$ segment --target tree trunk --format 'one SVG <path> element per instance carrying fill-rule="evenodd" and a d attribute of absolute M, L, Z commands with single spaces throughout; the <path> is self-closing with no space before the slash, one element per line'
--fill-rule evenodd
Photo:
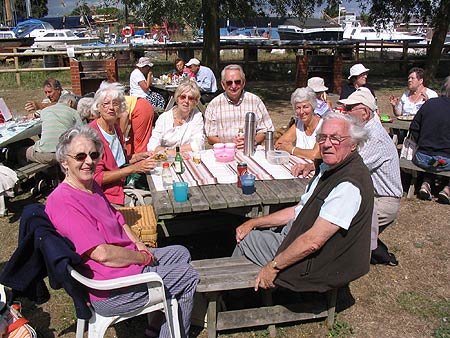
<path fill-rule="evenodd" d="M 202 0 L 203 14 L 204 21 L 203 38 L 203 43 L 202 64 L 206 65 L 212 69 L 218 79 L 219 71 L 219 62 L 220 58 L 219 49 L 220 45 L 219 20 L 219 0 Z"/>
<path fill-rule="evenodd" d="M 430 47 L 428 51 L 426 63 L 425 68 L 427 72 L 427 78 L 431 80 L 435 78 L 438 69 L 439 63 L 442 54 L 442 50 L 445 41 L 446 35 L 450 25 L 450 0 L 442 0 L 436 16 L 433 35 Z"/>

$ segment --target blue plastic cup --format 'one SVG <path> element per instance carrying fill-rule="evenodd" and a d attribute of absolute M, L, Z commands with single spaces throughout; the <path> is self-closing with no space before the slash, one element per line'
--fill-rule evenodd
<path fill-rule="evenodd" d="M 242 189 L 243 194 L 249 195 L 254 193 L 255 191 L 255 182 L 256 176 L 252 174 L 245 174 L 240 177 Z"/>
<path fill-rule="evenodd" d="M 187 201 L 188 191 L 188 183 L 186 182 L 174 182 L 173 185 L 174 198 L 176 202 L 185 202 Z"/>

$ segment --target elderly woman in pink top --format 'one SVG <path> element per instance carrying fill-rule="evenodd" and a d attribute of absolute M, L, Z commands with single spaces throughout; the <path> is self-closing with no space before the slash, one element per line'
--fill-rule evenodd
<path fill-rule="evenodd" d="M 122 84 L 117 83 L 103 84 L 95 95 L 92 110 L 99 117 L 90 123 L 91 127 L 98 131 L 99 136 L 104 145 L 104 150 L 103 155 L 96 167 L 94 178 L 96 182 L 100 185 L 109 201 L 114 204 L 120 206 L 127 205 L 130 201 L 126 200 L 123 187 L 125 180 L 129 175 L 143 173 L 147 173 L 156 166 L 156 162 L 153 158 L 151 152 L 145 152 L 133 154 L 127 154 L 124 150 L 124 137 L 120 129 L 118 120 L 120 115 L 126 113 L 126 106 Z"/>
<path fill-rule="evenodd" d="M 104 148 L 97 132 L 88 125 L 71 128 L 61 136 L 56 151 L 56 157 L 65 174 L 65 179 L 48 197 L 45 210 L 57 231 L 72 242 L 76 251 L 83 259 L 81 264 L 74 267 L 82 274 L 95 280 L 103 280 L 139 274 L 145 272 L 156 272 L 163 279 L 167 295 L 178 300 L 182 327 L 186 336 L 188 335 L 194 294 L 199 276 L 190 264 L 190 255 L 187 249 L 181 246 L 171 246 L 159 248 L 147 248 L 132 231 L 120 213 L 108 201 L 100 186 L 94 180 L 97 165 L 101 160 Z M 90 301 L 96 312 L 104 316 L 111 316 L 125 314 L 145 305 L 150 301 L 145 285 L 138 285 L 111 291 L 88 290 Z M 146 331 L 146 335 L 152 337 L 170 337 L 168 325 L 153 321 Z"/>

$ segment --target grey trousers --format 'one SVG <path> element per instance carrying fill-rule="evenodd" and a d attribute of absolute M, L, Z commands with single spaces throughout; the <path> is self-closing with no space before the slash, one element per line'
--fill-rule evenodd
<path fill-rule="evenodd" d="M 293 221 L 292 219 L 279 233 L 271 230 L 252 230 L 235 248 L 232 257 L 244 256 L 254 263 L 260 266 L 264 266 L 275 257 L 276 252 L 292 226 Z"/>
<path fill-rule="evenodd" d="M 194 294 L 199 280 L 198 274 L 190 264 L 191 257 L 188 250 L 184 246 L 175 245 L 150 250 L 155 256 L 159 264 L 156 266 L 146 266 L 142 272 L 156 272 L 163 280 L 166 291 L 167 297 L 173 297 L 177 299 L 179 305 L 180 325 L 182 329 L 182 337 L 188 337 L 189 333 Z M 144 287 L 128 287 L 125 294 L 123 289 L 118 290 L 107 299 L 93 302 L 92 305 L 97 312 L 105 316 L 111 316 L 115 314 L 126 313 L 135 308 L 145 305 L 149 299 Z M 168 326 L 165 321 L 161 327 L 159 338 L 170 338 L 170 334 Z"/>
<path fill-rule="evenodd" d="M 34 151 L 33 146 L 30 147 L 26 149 L 26 157 L 29 162 L 35 162 L 45 164 L 57 164 L 56 157 L 55 153 L 42 153 Z"/>

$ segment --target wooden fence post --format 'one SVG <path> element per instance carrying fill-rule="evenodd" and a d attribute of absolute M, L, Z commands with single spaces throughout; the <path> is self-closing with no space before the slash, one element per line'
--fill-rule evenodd
<path fill-rule="evenodd" d="M 14 56 L 14 61 L 15 67 L 16 73 L 15 71 L 16 82 L 19 87 L 21 86 L 21 79 L 19 69 L 19 60 L 18 56 Z M 17 53 L 17 48 L 13 48 L 13 52 L 16 53 Z"/>

